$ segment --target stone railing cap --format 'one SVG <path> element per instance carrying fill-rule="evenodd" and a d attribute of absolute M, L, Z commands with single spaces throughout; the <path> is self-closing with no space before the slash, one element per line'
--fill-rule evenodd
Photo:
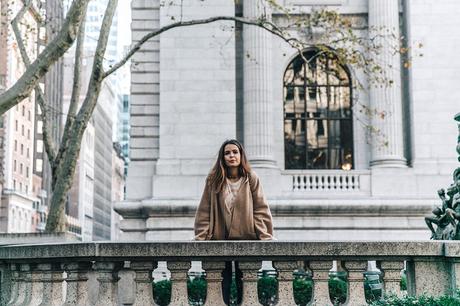
<path fill-rule="evenodd" d="M 278 259 L 291 260 L 303 260 L 325 258 L 333 259 L 344 258 L 369 260 L 383 258 L 406 259 L 410 257 L 433 257 L 444 256 L 444 242 L 435 241 L 417 242 L 386 241 L 382 242 L 321 242 L 257 241 L 184 241 L 180 242 L 110 242 L 43 244 L 17 245 L 0 247 L 0 260 L 6 261 L 19 260 L 43 260 L 60 258 L 76 260 L 94 260 L 98 258 L 128 260 L 132 258 L 149 258 L 155 260 L 166 260 L 181 259 L 196 260 L 205 259 L 224 260 L 237 258 L 259 260 L 274 260 Z M 449 250 L 454 253 L 453 245 Z M 460 251 L 460 246 L 455 250 Z"/>

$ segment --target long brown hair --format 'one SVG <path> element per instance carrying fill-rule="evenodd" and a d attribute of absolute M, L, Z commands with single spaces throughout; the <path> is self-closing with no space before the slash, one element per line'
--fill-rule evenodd
<path fill-rule="evenodd" d="M 236 145 L 238 147 L 240 154 L 240 164 L 238 167 L 238 175 L 241 177 L 248 177 L 251 170 L 251 168 L 246 156 L 245 151 L 241 143 L 235 139 L 231 139 L 225 141 L 221 146 L 219 150 L 218 157 L 208 177 L 208 182 L 213 189 L 217 192 L 219 192 L 223 189 L 228 172 L 228 168 L 225 162 L 224 156 L 225 152 L 225 147 L 230 144 Z"/>

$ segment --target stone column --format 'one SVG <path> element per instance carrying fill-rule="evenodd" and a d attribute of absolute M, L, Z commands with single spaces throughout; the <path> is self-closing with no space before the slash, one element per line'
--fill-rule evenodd
<path fill-rule="evenodd" d="M 401 272 L 404 267 L 404 261 L 381 261 L 377 262 L 377 266 L 381 271 L 383 275 L 384 291 L 385 294 L 395 294 L 400 297 L 402 294 L 400 287 L 401 276 Z"/>
<path fill-rule="evenodd" d="M 204 305 L 207 306 L 220 305 L 224 306 L 225 304 L 223 300 L 222 285 L 222 272 L 225 267 L 225 262 L 203 262 L 202 264 L 203 268 L 206 272 L 207 287 L 207 291 L 206 300 Z"/>
<path fill-rule="evenodd" d="M 312 300 L 312 305 L 332 305 L 330 298 L 328 281 L 329 283 L 329 272 L 332 267 L 332 261 L 309 261 L 309 267 L 312 272 L 313 287 Z"/>
<path fill-rule="evenodd" d="M 91 262 L 73 262 L 71 263 L 63 264 L 63 269 L 66 271 L 67 275 L 66 281 L 67 285 L 66 300 L 63 306 L 85 306 L 89 304 L 88 295 L 88 272 L 91 268 L 92 264 Z"/>
<path fill-rule="evenodd" d="M 94 269 L 96 273 L 96 277 L 99 283 L 99 290 L 96 305 L 110 305 L 114 306 L 118 305 L 118 286 L 117 284 L 119 280 L 118 273 L 122 266 L 123 266 L 123 262 L 96 262 L 94 265 Z"/>
<path fill-rule="evenodd" d="M 153 280 L 152 275 L 152 271 L 157 267 L 157 263 L 150 261 L 131 261 L 131 268 L 136 274 L 134 279 L 136 287 L 135 296 L 135 301 L 132 306 L 154 306 L 153 293 L 152 284 Z"/>
<path fill-rule="evenodd" d="M 272 46 L 272 35 L 266 31 L 257 27 L 244 25 L 243 30 L 244 52 L 244 143 L 248 158 L 253 166 L 264 168 L 271 168 L 275 166 L 273 154 L 273 114 L 272 105 L 273 101 L 272 86 L 272 54 L 271 50 Z M 271 13 L 270 6 L 259 0 L 245 0 L 243 3 L 243 16 L 250 19 L 258 19 L 262 18 L 271 19 Z"/>
<path fill-rule="evenodd" d="M 171 300 L 170 305 L 185 306 L 189 306 L 188 299 L 187 283 L 188 277 L 188 272 L 191 266 L 190 262 L 168 262 L 167 265 L 168 269 L 171 273 L 171 280 L 172 284 L 171 293 Z"/>
<path fill-rule="evenodd" d="M 400 55 L 395 50 L 399 49 L 399 7 L 398 0 L 369 0 L 369 35 L 373 37 L 380 34 L 385 36 L 374 41 L 378 44 L 382 44 L 382 48 L 374 58 L 377 64 L 381 66 L 383 70 L 383 76 L 390 84 L 371 84 L 370 93 L 370 97 L 371 109 L 377 111 L 381 115 L 372 115 L 371 125 L 376 129 L 372 136 L 372 149 L 371 166 L 376 167 L 404 167 L 408 164 L 404 157 L 403 134 L 402 111 L 402 105 Z M 390 37 L 393 33 L 395 38 Z"/>
<path fill-rule="evenodd" d="M 260 268 L 260 262 L 239 262 L 239 267 L 242 272 L 243 276 L 243 283 L 242 302 L 241 306 L 260 305 L 258 298 L 258 292 L 257 287 L 258 277 L 257 273 Z"/>
<path fill-rule="evenodd" d="M 293 282 L 294 278 L 293 275 L 293 271 L 298 268 L 298 262 L 294 261 L 276 261 L 273 266 L 277 269 L 278 275 L 278 305 L 295 306 L 296 304 L 294 299 Z"/>

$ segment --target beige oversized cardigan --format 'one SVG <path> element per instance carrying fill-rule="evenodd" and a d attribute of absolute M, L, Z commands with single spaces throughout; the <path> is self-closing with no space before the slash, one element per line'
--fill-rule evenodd
<path fill-rule="evenodd" d="M 195 230 L 195 240 L 269 240 L 273 239 L 273 225 L 271 213 L 263 192 L 258 176 L 253 171 L 244 180 L 236 196 L 234 204 L 234 210 L 227 238 L 226 236 L 225 217 L 225 212 L 224 203 L 220 203 L 219 198 L 219 193 L 210 186 L 209 179 L 206 180 L 204 191 L 200 203 L 196 212 L 194 228 Z"/>

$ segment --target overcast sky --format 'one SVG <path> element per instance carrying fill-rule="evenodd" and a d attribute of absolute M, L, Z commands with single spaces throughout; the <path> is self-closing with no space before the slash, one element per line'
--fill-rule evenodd
<path fill-rule="evenodd" d="M 120 46 L 131 45 L 131 0 L 120 0 L 118 3 L 118 26 L 119 38 L 118 36 Z"/>

